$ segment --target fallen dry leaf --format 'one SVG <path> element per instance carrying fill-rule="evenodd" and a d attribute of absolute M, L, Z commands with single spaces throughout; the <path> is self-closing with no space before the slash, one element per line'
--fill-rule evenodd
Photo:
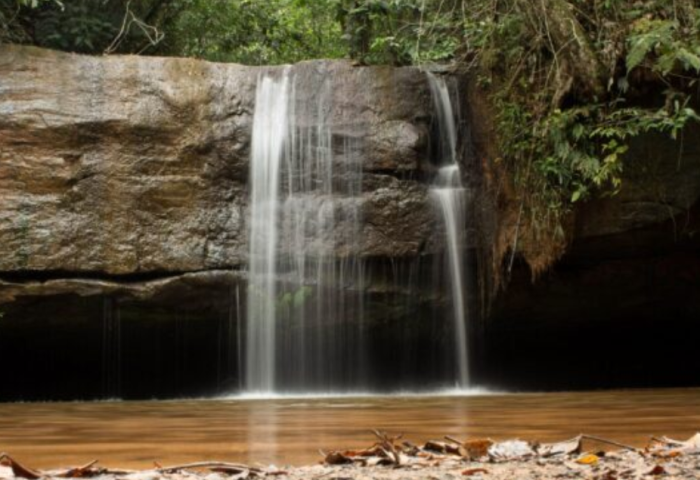
<path fill-rule="evenodd" d="M 580 457 L 576 460 L 576 463 L 583 465 L 595 465 L 599 462 L 599 457 L 596 455 L 592 454 L 588 454 Z"/>
<path fill-rule="evenodd" d="M 576 453 L 580 453 L 581 447 L 581 437 L 577 437 L 570 440 L 549 444 L 543 444 L 538 446 L 537 451 L 538 454 L 543 457 L 547 457 L 559 455 L 570 455 Z"/>
<path fill-rule="evenodd" d="M 462 470 L 462 475 L 467 476 L 471 476 L 473 475 L 482 473 L 487 474 L 489 470 L 482 468 L 470 468 L 472 469 L 467 469 L 463 471 Z"/>
<path fill-rule="evenodd" d="M 325 455 L 324 462 L 329 465 L 338 465 L 349 464 L 353 462 L 352 458 L 349 457 L 343 453 L 338 451 L 332 451 Z"/>
<path fill-rule="evenodd" d="M 651 475 L 655 476 L 662 475 L 666 473 L 666 471 L 664 467 L 660 465 L 656 465 L 652 470 L 647 473 L 647 475 Z"/>
<path fill-rule="evenodd" d="M 686 441 L 680 441 L 664 437 L 652 440 L 652 444 L 647 450 L 654 456 L 669 458 L 674 458 L 684 454 L 700 454 L 700 433 L 697 433 Z"/>
<path fill-rule="evenodd" d="M 617 472 L 618 471 L 612 470 L 603 473 L 601 476 L 597 477 L 597 480 L 616 480 L 618 479 Z"/>
<path fill-rule="evenodd" d="M 455 455 L 463 457 L 467 456 L 467 452 L 462 445 L 433 440 L 425 443 L 422 449 L 429 451 L 444 454 Z"/>
<path fill-rule="evenodd" d="M 32 480 L 40 479 L 43 475 L 39 472 L 30 468 L 24 466 L 13 459 L 12 457 L 5 453 L 0 453 L 0 461 L 3 465 L 7 465 L 12 469 L 14 476 Z"/>
<path fill-rule="evenodd" d="M 512 440 L 493 444 L 488 450 L 488 454 L 493 461 L 502 462 L 507 461 L 522 460 L 534 456 L 535 452 L 530 444 L 524 441 L 518 440 Z"/>
<path fill-rule="evenodd" d="M 465 457 L 474 460 L 487 456 L 489 448 L 495 443 L 491 440 L 487 439 L 477 439 L 473 440 L 468 440 L 463 443 L 463 447 L 466 452 Z"/>

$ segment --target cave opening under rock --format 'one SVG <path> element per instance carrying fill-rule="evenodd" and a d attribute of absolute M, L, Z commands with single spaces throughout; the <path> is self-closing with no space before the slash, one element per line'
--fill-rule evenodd
<path fill-rule="evenodd" d="M 162 289 L 121 285 L 112 294 L 96 293 L 89 288 L 105 288 L 97 283 L 81 283 L 82 295 L 67 293 L 20 296 L 0 307 L 0 361 L 7 365 L 0 386 L 0 401 L 181 398 L 234 395 L 245 391 L 245 325 L 246 301 L 245 284 L 235 275 L 218 274 L 209 279 L 189 279 L 160 283 Z M 348 348 L 361 349 L 363 365 L 347 365 L 359 374 L 340 378 L 331 385 L 314 385 L 313 393 L 359 392 L 388 392 L 453 388 L 454 369 L 448 298 L 441 283 L 435 280 L 435 259 L 427 258 L 419 262 L 370 261 L 365 266 L 369 280 L 360 305 L 344 310 L 348 318 L 320 319 L 318 325 L 306 325 L 310 335 L 320 328 L 341 332 L 352 322 L 366 322 L 366 336 L 359 338 L 323 335 L 318 337 L 355 343 Z M 297 338 L 294 324 L 277 339 L 282 342 Z M 313 289 L 307 308 L 313 309 L 316 299 L 323 299 L 326 293 Z M 146 297 L 134 298 L 133 291 L 151 291 Z M 336 343 L 326 350 L 338 353 Z M 34 286 L 39 293 L 45 287 L 39 283 Z"/>
<path fill-rule="evenodd" d="M 700 385 L 700 358 L 697 345 L 700 338 L 700 245 L 692 227 L 675 235 L 667 223 L 654 227 L 577 241 L 555 267 L 533 283 L 528 269 L 523 262 L 516 264 L 507 290 L 498 297 L 485 327 L 478 380 L 489 386 L 514 390 L 572 390 L 622 388 L 683 387 Z"/>
<path fill-rule="evenodd" d="M 578 390 L 582 389 L 697 386 L 700 373 L 697 340 L 700 336 L 700 296 L 697 291 L 700 266 L 695 241 L 669 243 L 664 232 L 663 241 L 652 248 L 655 233 L 649 231 L 637 250 L 627 244 L 625 257 L 619 255 L 625 236 L 578 243 L 553 270 L 533 284 L 525 264 L 516 263 L 508 289 L 497 298 L 487 320 L 473 321 L 472 342 L 472 375 L 477 385 L 504 391 Z M 0 320 L 0 361 L 4 366 L 0 388 L 0 401 L 181 398 L 234 394 L 241 391 L 239 311 L 246 311 L 230 288 L 212 292 L 207 301 L 195 305 L 188 295 L 170 296 L 167 302 L 125 300 L 107 296 L 60 295 L 41 297 L 22 297 L 3 306 L 4 317 Z M 437 299 L 427 295 L 424 307 L 410 307 L 381 295 L 369 299 L 376 306 L 375 329 L 366 347 L 373 378 L 366 386 L 373 392 L 449 387 L 435 379 L 449 367 L 441 363 L 440 349 L 451 343 L 435 326 L 443 313 L 428 307 Z M 414 322 L 409 335 L 396 336 L 396 322 Z"/>

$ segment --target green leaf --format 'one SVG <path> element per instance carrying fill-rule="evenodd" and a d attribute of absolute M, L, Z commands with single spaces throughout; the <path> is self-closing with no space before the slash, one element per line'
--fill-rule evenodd
<path fill-rule="evenodd" d="M 293 297 L 292 293 L 288 292 L 285 292 L 281 297 L 278 303 L 280 306 L 289 307 L 293 302 Z"/>
<path fill-rule="evenodd" d="M 656 43 L 653 37 L 645 34 L 644 36 L 638 37 L 632 40 L 632 44 L 629 52 L 626 58 L 626 62 L 627 70 L 630 71 L 639 66 L 644 60 Z"/>
<path fill-rule="evenodd" d="M 310 286 L 303 286 L 297 290 L 294 295 L 293 304 L 294 308 L 300 308 L 305 302 L 308 297 L 312 294 L 313 290 Z"/>
<path fill-rule="evenodd" d="M 577 190 L 575 191 L 574 191 L 571 197 L 571 202 L 574 203 L 578 201 L 581 198 L 582 192 L 581 190 Z"/>
<path fill-rule="evenodd" d="M 676 54 L 679 59 L 683 63 L 686 70 L 694 69 L 696 72 L 700 73 L 700 57 L 689 51 L 684 48 L 680 48 Z"/>

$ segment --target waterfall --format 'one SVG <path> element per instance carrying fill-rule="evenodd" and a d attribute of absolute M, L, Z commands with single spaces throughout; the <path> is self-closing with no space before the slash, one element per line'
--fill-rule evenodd
<path fill-rule="evenodd" d="M 427 75 L 437 116 L 439 141 L 438 150 L 438 170 L 430 190 L 431 197 L 444 228 L 447 247 L 447 269 L 449 273 L 449 279 L 454 327 L 455 355 L 458 388 L 466 388 L 469 383 L 466 323 L 465 282 L 463 253 L 465 240 L 465 221 L 466 217 L 465 204 L 466 191 L 462 184 L 461 173 L 457 158 L 456 118 L 447 84 L 444 78 L 436 76 L 428 71 Z"/>
<path fill-rule="evenodd" d="M 429 190 L 437 218 L 444 227 L 447 259 L 436 276 L 421 258 L 379 261 L 369 266 L 362 257 L 363 228 L 363 163 L 367 153 L 364 140 L 371 125 L 361 123 L 343 103 L 344 79 L 321 68 L 300 66 L 269 70 L 258 79 L 251 151 L 251 209 L 245 352 L 244 387 L 248 394 L 357 392 L 384 388 L 419 389 L 468 386 L 466 338 L 465 281 L 463 268 L 465 195 L 457 160 L 456 121 L 445 80 L 429 76 L 438 126 L 439 170 Z M 431 290 L 449 284 L 450 303 L 448 317 L 443 321 L 445 308 Z M 396 342 L 394 351 L 387 351 L 387 334 Z M 386 175 L 369 172 L 375 184 Z M 428 302 L 437 309 L 429 313 Z"/>
<path fill-rule="evenodd" d="M 246 368 L 247 390 L 265 392 L 273 390 L 275 377 L 275 358 L 276 348 L 275 327 L 276 321 L 275 306 L 277 264 L 278 218 L 280 171 L 288 127 L 288 119 L 289 75 L 286 69 L 278 80 L 264 75 L 258 83 L 256 94 L 256 106 L 253 124 L 253 141 L 251 155 L 251 210 L 250 247 L 247 318 L 252 320 L 247 325 Z"/>
<path fill-rule="evenodd" d="M 353 383 L 358 386 L 362 361 L 361 331 L 362 262 L 356 255 L 359 224 L 359 195 L 361 191 L 361 158 L 353 154 L 357 146 L 352 138 L 332 139 L 330 120 L 333 109 L 331 80 L 322 75 L 300 80 L 286 69 L 277 79 L 269 73 L 259 80 L 256 96 L 251 158 L 252 196 L 247 323 L 246 390 L 252 393 L 267 393 L 283 391 L 333 391 Z M 297 98 L 297 81 L 319 81 L 318 89 L 313 89 L 313 98 Z"/>

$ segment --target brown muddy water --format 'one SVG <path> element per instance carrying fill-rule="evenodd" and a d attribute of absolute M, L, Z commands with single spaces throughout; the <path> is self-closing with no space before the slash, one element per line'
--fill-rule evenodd
<path fill-rule="evenodd" d="M 155 460 L 164 465 L 199 460 L 214 459 L 268 465 L 296 465 L 314 463 L 321 459 L 318 450 L 368 446 L 374 441 L 369 429 L 376 428 L 394 433 L 403 432 L 406 438 L 417 442 L 449 435 L 459 438 L 476 437 L 536 439 L 545 441 L 569 438 L 579 433 L 594 434 L 641 446 L 654 434 L 685 438 L 700 430 L 700 389 L 650 390 L 531 394 L 493 394 L 476 396 L 297 398 L 262 400 L 245 399 L 132 402 L 35 403 L 0 404 L 0 448 L 31 467 L 42 468 L 82 464 L 97 458 L 103 465 L 133 468 L 149 468 Z"/>

